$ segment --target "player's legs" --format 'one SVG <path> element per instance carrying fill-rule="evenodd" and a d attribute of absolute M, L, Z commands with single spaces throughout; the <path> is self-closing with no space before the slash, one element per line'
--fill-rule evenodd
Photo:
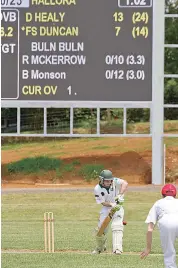
<path fill-rule="evenodd" d="M 176 218 L 172 215 L 166 215 L 160 220 L 159 224 L 160 234 L 161 244 L 164 255 L 164 260 L 165 268 L 177 268 L 176 261 L 176 260 L 175 241 L 178 236 L 178 217 Z"/>
<path fill-rule="evenodd" d="M 94 254 L 98 254 L 106 250 L 107 235 L 109 228 L 109 226 L 107 226 L 106 230 L 105 228 L 104 234 L 100 237 L 96 236 L 95 239 L 96 237 L 96 248 L 93 252 Z M 101 212 L 100 215 L 98 222 L 98 229 L 95 231 L 98 232 L 98 231 L 106 217 L 108 216 L 108 211 L 106 212 Z"/>
<path fill-rule="evenodd" d="M 98 231 L 101 226 L 103 222 L 108 215 L 109 211 L 108 210 L 105 212 L 101 212 L 100 215 L 98 222 Z M 104 233 L 105 234 L 107 234 L 109 229 L 109 225 L 105 228 Z"/>
<path fill-rule="evenodd" d="M 122 208 L 121 207 L 120 211 L 116 212 L 113 218 L 111 226 L 112 233 L 112 237 L 113 253 L 120 254 L 123 252 L 123 232 L 124 228 L 123 223 L 124 213 L 124 209 Z"/>

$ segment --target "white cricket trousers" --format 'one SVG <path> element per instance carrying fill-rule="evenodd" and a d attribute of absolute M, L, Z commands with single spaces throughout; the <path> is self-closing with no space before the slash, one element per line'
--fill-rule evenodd
<path fill-rule="evenodd" d="M 113 251 L 114 253 L 117 249 L 118 250 L 121 252 L 123 252 L 123 246 L 122 248 L 123 238 L 123 224 L 124 210 L 122 206 L 121 209 L 115 213 L 111 221 L 112 239 L 112 245 Z M 104 219 L 107 217 L 110 210 L 106 209 L 102 209 L 101 213 L 100 211 L 100 216 L 98 224 L 98 228 L 100 228 L 102 223 L 103 223 Z M 109 225 L 108 225 L 104 232 L 106 236 L 107 232 L 108 234 Z"/>
<path fill-rule="evenodd" d="M 177 268 L 176 262 L 176 258 L 175 243 L 177 237 L 178 239 L 178 214 L 165 214 L 159 221 L 158 227 L 159 227 L 161 243 L 162 248 L 164 256 L 164 260 L 165 268 Z"/>

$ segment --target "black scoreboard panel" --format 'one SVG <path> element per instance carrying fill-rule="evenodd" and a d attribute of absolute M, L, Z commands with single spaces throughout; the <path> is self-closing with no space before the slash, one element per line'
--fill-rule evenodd
<path fill-rule="evenodd" d="M 2 99 L 45 101 L 152 101 L 152 42 L 153 8 L 152 0 L 47 0 L 1 0 L 1 95 Z"/>

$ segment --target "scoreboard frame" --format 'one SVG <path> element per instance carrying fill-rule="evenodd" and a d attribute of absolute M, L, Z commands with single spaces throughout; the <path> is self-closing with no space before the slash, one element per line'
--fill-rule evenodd
<path fill-rule="evenodd" d="M 33 57 L 33 51 L 28 49 L 28 42 L 34 42 L 34 38 L 26 36 L 27 42 L 20 29 L 25 28 L 23 24 L 24 23 L 25 15 L 28 9 L 21 7 L 19 10 L 10 8 L 2 8 L 2 11 L 18 11 L 18 37 L 17 50 L 18 65 L 17 88 L 17 97 L 10 97 L 10 89 L 15 83 L 11 82 L 11 86 L 6 90 L 6 80 L 10 83 L 8 74 L 3 76 L 2 83 L 2 100 L 33 101 L 66 102 L 70 101 L 77 102 L 83 101 L 94 102 L 113 102 L 117 101 L 121 102 L 138 101 L 152 101 L 152 73 L 151 69 L 153 49 L 152 42 L 153 20 L 153 7 L 149 8 L 149 13 L 145 12 L 149 17 L 147 22 L 137 22 L 131 17 L 124 13 L 124 19 L 121 23 L 121 35 L 109 42 L 109 50 L 107 45 L 97 59 L 97 54 L 102 48 L 102 44 L 99 39 L 103 36 L 105 32 L 98 36 L 96 41 L 91 43 L 83 36 L 83 31 L 80 38 L 83 39 L 85 45 L 89 42 L 85 55 L 87 53 L 85 67 L 75 66 L 81 71 L 70 70 L 66 81 L 58 80 L 42 79 L 30 77 L 30 73 L 34 72 L 33 68 L 40 69 L 46 69 L 41 63 L 35 64 L 23 65 L 24 50 L 22 48 L 26 45 L 21 45 L 27 43 L 27 50 L 26 54 Z M 40 94 L 27 94 L 22 91 L 26 82 L 30 89 L 34 83 L 39 85 L 40 91 L 44 90 L 45 85 L 55 84 L 57 89 L 56 94 L 44 94 L 44 92 L 40 92 Z M 129 30 L 136 28 L 148 28 L 148 37 L 138 36 L 134 39 L 132 31 L 126 36 L 128 29 L 126 26 L 129 20 Z M 110 23 L 107 31 L 110 36 L 114 36 L 114 28 L 117 24 L 114 18 L 113 22 L 110 16 L 115 8 L 115 4 L 110 11 L 108 22 Z M 124 62 L 122 65 L 117 63 L 113 60 L 113 64 L 106 61 L 107 53 L 114 54 L 110 56 L 124 56 Z M 125 59 L 132 56 L 131 53 L 136 58 L 140 56 L 144 58 L 142 63 L 135 62 L 131 63 Z M 50 64 L 47 71 L 55 71 L 61 68 L 60 64 L 56 65 Z M 37 35 L 37 40 L 43 43 L 52 42 L 50 37 L 44 39 Z M 97 48 L 95 52 L 92 51 L 92 48 L 88 49 L 89 45 L 97 44 Z M 29 77 L 24 78 L 22 73 L 28 69 Z M 129 15 L 134 15 L 131 7 L 127 8 Z M 72 93 L 67 93 L 67 89 L 72 86 Z M 117 72 L 124 72 L 123 77 L 120 76 Z M 143 8 L 137 7 L 141 14 Z M 123 16 L 122 7 L 119 11 Z M 69 67 L 62 65 L 62 69 Z M 91 75 L 87 74 L 93 69 Z M 37 50 L 38 56 L 42 55 Z M 49 56 L 54 56 L 52 51 Z M 110 72 L 110 76 L 108 79 L 108 72 Z M 39 12 L 43 13 L 44 8 Z M 88 24 L 85 30 L 88 31 Z M 98 64 L 95 70 L 95 63 Z M 79 12 L 82 7 L 79 6 Z M 33 6 L 32 12 L 35 11 Z M 29 7 L 29 12 L 32 10 Z M 134 28 L 134 23 L 137 27 Z M 74 75 L 71 73 L 75 73 L 75 78 Z M 118 3 L 116 1 L 112 3 Z"/>
<path fill-rule="evenodd" d="M 152 138 L 152 184 L 157 185 L 162 185 L 164 182 L 163 169 L 164 165 L 163 161 L 164 157 L 163 141 L 164 133 L 163 135 L 164 117 L 164 41 L 165 23 L 164 19 L 165 15 L 164 7 L 165 9 L 165 4 L 163 0 L 153 0 L 153 36 L 152 69 L 152 101 L 141 102 L 115 101 L 89 101 L 85 102 L 81 101 L 59 101 L 55 102 L 51 101 L 32 101 L 6 100 L 2 100 L 1 107 L 8 108 L 16 107 L 18 110 L 18 116 L 17 120 L 18 128 L 17 134 L 2 134 L 2 136 L 25 136 L 27 137 L 31 135 L 26 135 L 20 134 L 20 109 L 30 107 L 43 107 L 46 114 L 46 107 L 70 107 L 72 112 L 74 107 L 91 107 L 97 107 L 98 109 L 102 107 L 112 108 L 116 107 L 131 108 L 139 108 L 150 107 L 151 117 L 151 134 L 147 136 Z M 116 135 L 114 136 L 134 137 L 138 137 L 138 135 L 127 135 Z M 95 134 L 91 136 L 101 137 L 100 133 Z M 48 134 L 45 133 L 41 136 L 48 137 Z M 74 137 L 76 136 L 70 133 L 69 137 Z M 144 133 L 143 135 L 139 135 L 139 137 L 145 137 Z M 87 135 L 81 135 L 81 136 L 85 137 Z M 110 136 L 105 134 L 104 136 Z M 39 136 L 38 134 L 33 136 Z M 72 129 L 72 122 L 71 127 Z"/>

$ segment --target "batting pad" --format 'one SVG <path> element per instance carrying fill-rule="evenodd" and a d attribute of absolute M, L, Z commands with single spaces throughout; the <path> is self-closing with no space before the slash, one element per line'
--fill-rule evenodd
<path fill-rule="evenodd" d="M 113 248 L 113 252 L 115 252 L 116 250 L 120 250 L 118 251 L 123 252 L 122 241 L 123 243 L 123 228 L 122 219 L 118 217 L 116 217 L 113 221 L 111 226 L 112 232 L 112 238 Z"/>
<path fill-rule="evenodd" d="M 103 252 L 106 245 L 105 246 L 107 238 L 105 235 L 103 235 L 100 237 L 96 236 L 96 240 L 97 248 L 98 251 Z"/>
<path fill-rule="evenodd" d="M 113 252 L 115 252 L 116 250 L 120 250 L 118 251 L 123 252 L 122 242 L 123 238 L 123 231 L 119 230 L 115 231 L 112 231 L 113 248 Z"/>

